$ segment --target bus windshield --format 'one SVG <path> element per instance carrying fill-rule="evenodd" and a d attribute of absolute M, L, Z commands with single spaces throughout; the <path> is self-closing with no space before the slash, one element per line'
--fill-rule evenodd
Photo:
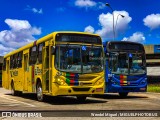
<path fill-rule="evenodd" d="M 128 53 L 124 52 L 121 52 L 117 53 L 112 53 L 110 54 L 109 65 L 111 72 L 115 74 L 123 74 L 127 75 L 131 74 L 134 75 L 138 74 L 142 74 L 146 73 L 145 63 L 144 59 L 145 61 L 145 56 L 141 53 L 129 53 L 132 55 L 131 58 L 130 58 Z"/>
<path fill-rule="evenodd" d="M 57 45 L 56 50 L 56 60 L 55 65 L 56 63 L 56 68 L 61 71 L 67 72 L 80 73 L 90 73 L 101 72 L 103 70 L 102 47 L 85 46 L 77 45 Z"/>

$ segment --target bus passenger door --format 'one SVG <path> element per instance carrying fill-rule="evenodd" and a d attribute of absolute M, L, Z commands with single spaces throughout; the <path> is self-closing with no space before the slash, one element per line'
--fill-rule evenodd
<path fill-rule="evenodd" d="M 24 91 L 28 91 L 28 85 L 29 75 L 28 77 L 29 73 L 29 65 L 28 54 L 24 54 L 24 84 L 23 89 Z"/>
<path fill-rule="evenodd" d="M 43 77 L 42 86 L 44 89 L 44 91 L 49 92 L 49 46 L 45 46 L 47 47 L 43 47 L 43 53 L 42 51 L 43 56 L 42 54 L 43 58 L 42 63 L 42 67 L 43 71 L 42 69 L 43 73 Z"/>

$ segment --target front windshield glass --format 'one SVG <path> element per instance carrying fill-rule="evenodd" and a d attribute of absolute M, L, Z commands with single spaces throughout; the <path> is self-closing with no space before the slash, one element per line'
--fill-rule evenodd
<path fill-rule="evenodd" d="M 143 74 L 147 71 L 145 71 L 145 67 L 144 54 L 138 53 L 140 54 L 133 54 L 131 66 L 130 70 L 130 74 Z"/>
<path fill-rule="evenodd" d="M 131 74 L 143 74 L 145 73 L 144 56 L 142 53 L 132 53 L 132 60 L 130 63 L 129 60 L 130 62 L 129 58 L 130 60 L 128 53 L 124 52 L 122 53 L 111 53 L 110 56 L 109 63 L 109 67 L 112 73 L 117 74 L 126 74 L 124 75 Z"/>
<path fill-rule="evenodd" d="M 84 46 L 76 45 L 58 45 L 56 48 L 56 50 L 55 67 L 61 71 L 67 72 L 80 73 L 86 73 L 101 72 L 103 69 L 102 49 L 101 47 Z"/>
<path fill-rule="evenodd" d="M 87 47 L 85 51 L 85 49 L 83 50 L 82 48 L 82 61 L 83 65 L 82 67 L 83 73 L 99 72 L 102 71 L 103 68 L 102 49 L 101 47 L 93 47 L 89 46 L 91 47 Z"/>

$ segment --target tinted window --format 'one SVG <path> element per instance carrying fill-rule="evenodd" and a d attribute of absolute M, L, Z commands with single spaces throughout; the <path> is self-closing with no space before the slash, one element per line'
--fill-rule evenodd
<path fill-rule="evenodd" d="M 6 59 L 4 59 L 3 66 L 3 70 L 6 71 Z"/>
<path fill-rule="evenodd" d="M 38 51 L 37 53 L 38 49 L 37 51 L 37 46 L 33 46 L 30 50 L 30 54 L 29 63 L 31 65 L 35 64 L 37 60 L 37 55 Z"/>
<path fill-rule="evenodd" d="M 17 68 L 18 67 L 17 65 L 18 61 L 17 63 L 18 59 L 18 54 L 14 54 L 13 57 L 13 68 Z"/>
<path fill-rule="evenodd" d="M 42 63 L 42 55 L 43 45 L 45 44 L 42 43 L 38 45 L 38 63 Z"/>
<path fill-rule="evenodd" d="M 18 55 L 17 64 L 18 68 L 22 67 L 22 58 L 23 52 L 19 52 Z"/>

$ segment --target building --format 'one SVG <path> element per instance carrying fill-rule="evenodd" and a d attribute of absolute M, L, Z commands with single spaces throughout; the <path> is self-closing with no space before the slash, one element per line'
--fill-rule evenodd
<path fill-rule="evenodd" d="M 160 76 L 160 45 L 144 45 L 145 50 L 146 54 L 147 66 L 147 75 L 150 76 Z"/>

